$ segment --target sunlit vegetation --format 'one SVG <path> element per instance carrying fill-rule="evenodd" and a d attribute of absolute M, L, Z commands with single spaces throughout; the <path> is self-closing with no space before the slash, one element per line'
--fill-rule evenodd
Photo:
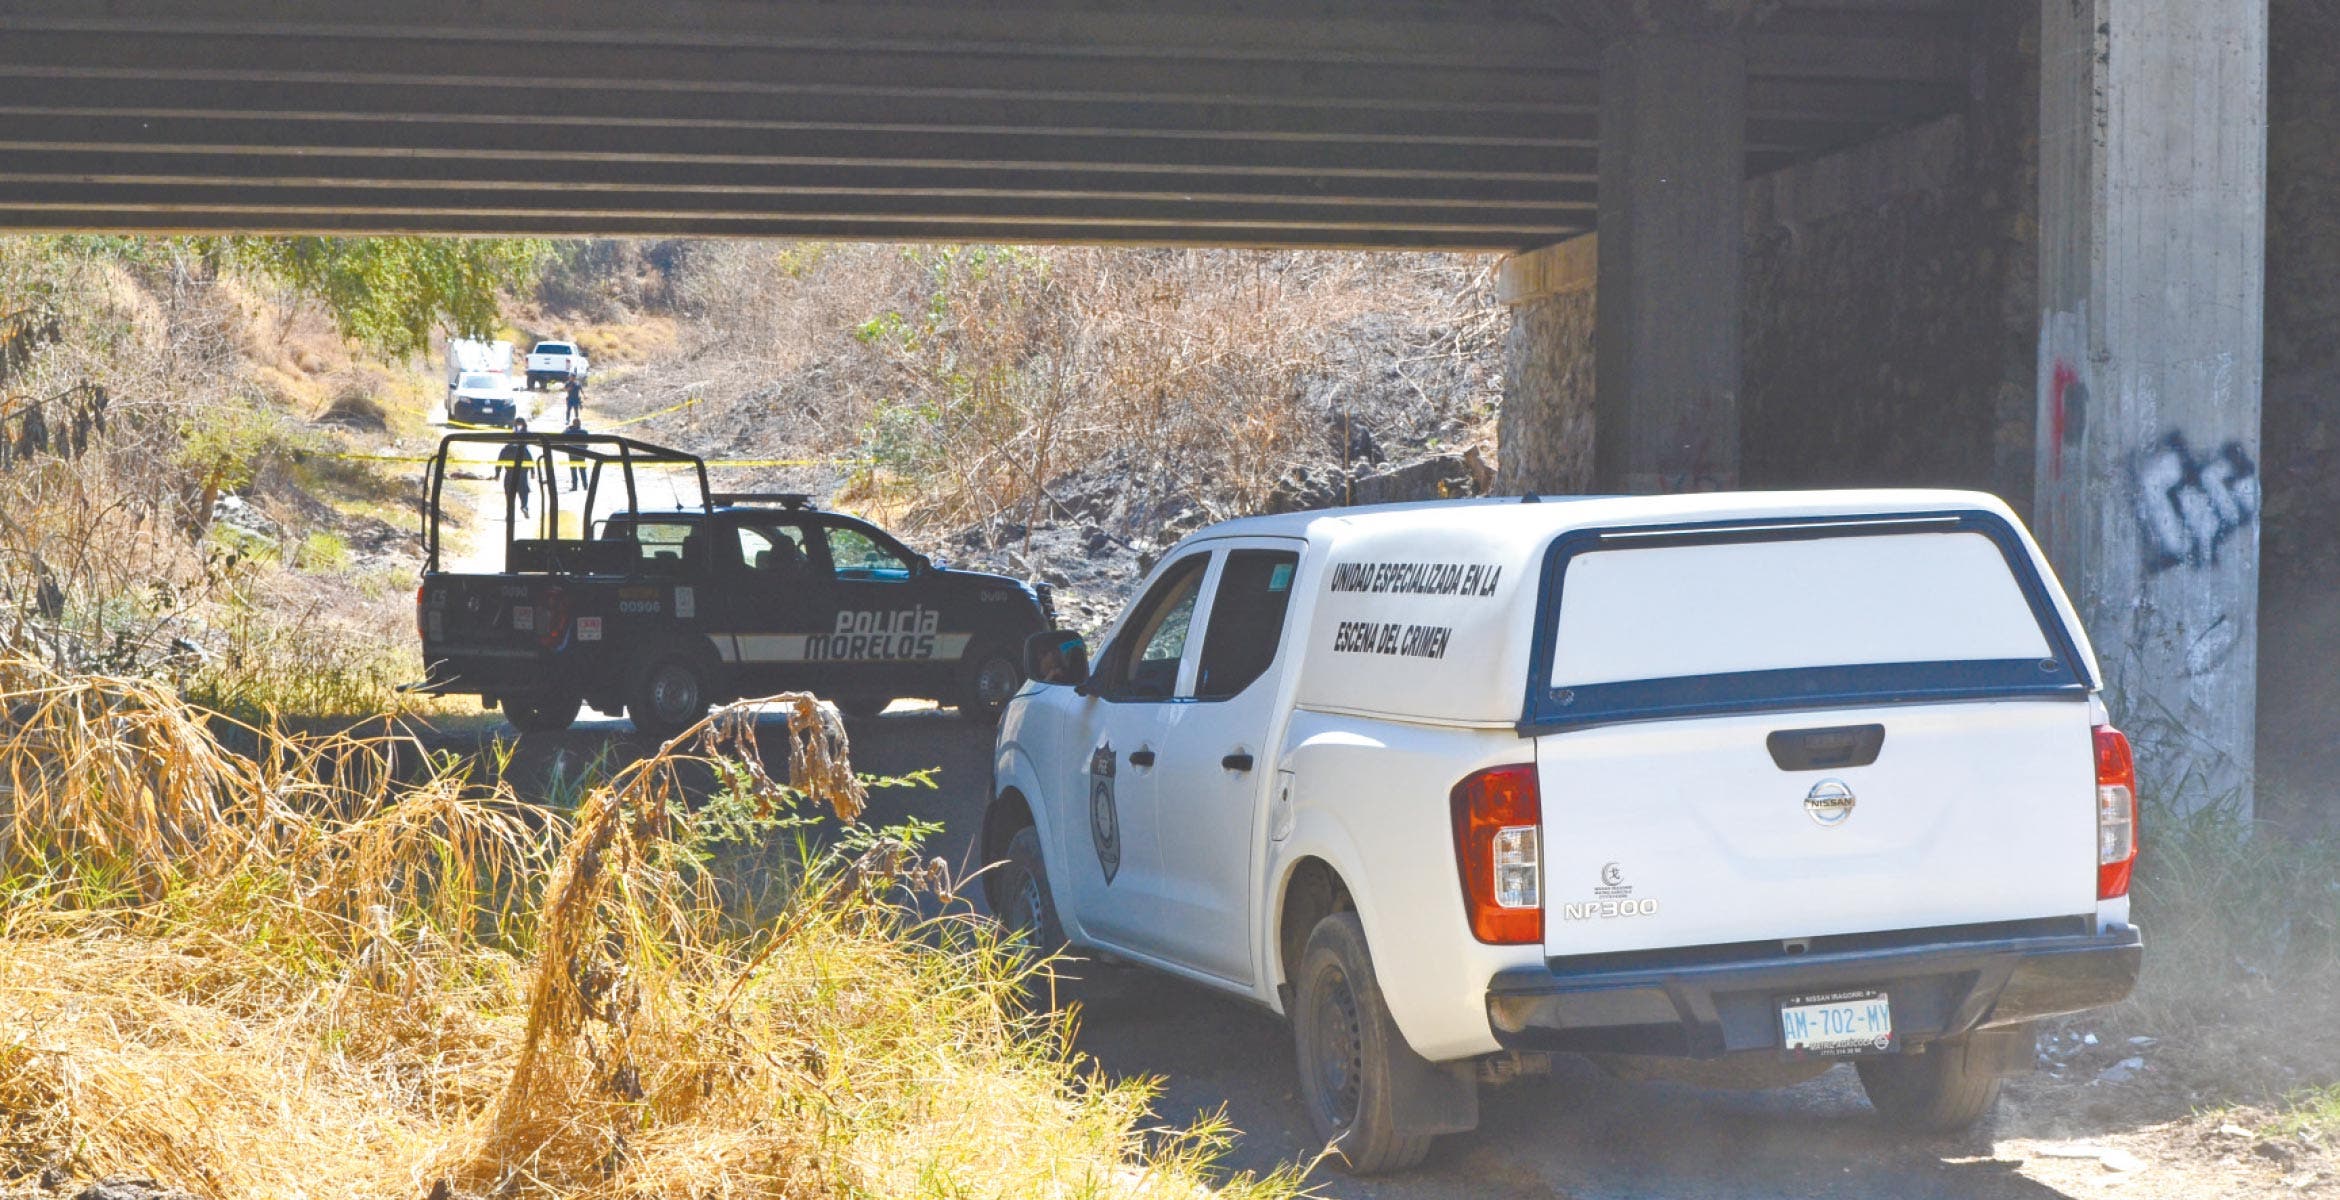
<path fill-rule="evenodd" d="M 765 774 L 752 711 L 725 710 L 657 756 L 585 783 L 573 811 L 537 806 L 395 739 L 293 739 L 246 728 L 256 753 L 228 753 L 207 717 L 151 683 L 54 673 L 0 661 L 7 784 L 0 801 L 0 1169 L 153 1174 L 214 1195 L 785 1196 L 1190 1196 L 1214 1181 L 1235 1197 L 1290 1195 L 1289 1179 L 1211 1181 L 1205 1163 L 1224 1130 L 1146 1128 L 1146 1087 L 1087 1076 L 1067 1049 L 1067 1023 L 1027 1000 L 1039 963 L 947 900 L 955 881 L 917 852 L 917 832 L 856 825 L 866 782 L 853 775 L 835 711 L 802 697 L 784 701 L 790 787 Z"/>

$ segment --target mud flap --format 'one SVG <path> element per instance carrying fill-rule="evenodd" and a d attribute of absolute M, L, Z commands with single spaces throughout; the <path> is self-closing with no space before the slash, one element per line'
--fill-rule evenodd
<path fill-rule="evenodd" d="M 1479 1124 L 1478 1068 L 1475 1059 L 1435 1064 L 1415 1053 L 1392 1022 L 1387 1032 L 1394 1123 L 1406 1135 L 1426 1135 L 1468 1132 Z"/>
<path fill-rule="evenodd" d="M 2036 1026 L 2027 1023 L 2014 1026 L 1980 1030 L 1966 1036 L 1960 1052 L 1965 1056 L 1965 1067 L 1968 1072 L 1987 1077 L 2010 1077 L 2028 1074 L 2036 1069 L 2038 1056 Z"/>

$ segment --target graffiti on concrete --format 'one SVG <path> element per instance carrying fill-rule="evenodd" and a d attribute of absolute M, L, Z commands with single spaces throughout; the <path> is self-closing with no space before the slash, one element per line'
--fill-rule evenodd
<path fill-rule="evenodd" d="M 1666 459 L 1660 462 L 1654 490 L 1661 493 L 1689 493 L 1727 490 L 1732 484 L 1726 473 L 1730 469 L 1719 462 L 1712 431 L 1715 422 L 1711 414 L 1693 409 L 1681 414 L 1675 424 L 1672 438 L 1665 448 Z"/>
<path fill-rule="evenodd" d="M 2085 430 L 2088 389 L 2069 362 L 2059 358 L 2054 362 L 2051 380 L 2050 453 L 2051 477 L 2060 481 L 2064 474 L 2064 461 L 2069 448 L 2081 438 Z"/>
<path fill-rule="evenodd" d="M 2139 509 L 2148 569 L 2156 573 L 2180 566 L 2198 569 L 2218 563 L 2221 546 L 2231 536 L 2254 525 L 2260 510 L 2260 484 L 2255 464 L 2240 442 L 2229 441 L 2212 455 L 2196 455 L 2182 434 L 2174 432 L 2140 456 L 2136 470 Z"/>

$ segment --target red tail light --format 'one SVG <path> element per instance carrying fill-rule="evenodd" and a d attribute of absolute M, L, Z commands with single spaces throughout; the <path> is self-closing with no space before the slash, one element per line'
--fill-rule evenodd
<path fill-rule="evenodd" d="M 428 637 L 425 613 L 425 598 L 426 586 L 418 586 L 415 595 L 415 611 L 416 631 L 418 639 L 424 639 Z"/>
<path fill-rule="evenodd" d="M 558 647 L 566 637 L 570 618 L 569 603 L 564 591 L 556 586 L 540 592 L 537 597 L 537 637 L 539 644 L 549 649 Z"/>
<path fill-rule="evenodd" d="M 2130 743 L 2123 733 L 2106 725 L 2094 728 L 2099 856 L 2098 891 L 2100 900 L 2120 898 L 2128 895 L 2138 846 L 2139 816 L 2134 762 Z"/>
<path fill-rule="evenodd" d="M 1454 838 L 1466 910 L 1474 937 L 1487 944 L 1540 944 L 1543 938 L 1540 849 L 1540 793 L 1534 765 L 1510 765 L 1486 769 L 1465 777 L 1451 791 Z"/>

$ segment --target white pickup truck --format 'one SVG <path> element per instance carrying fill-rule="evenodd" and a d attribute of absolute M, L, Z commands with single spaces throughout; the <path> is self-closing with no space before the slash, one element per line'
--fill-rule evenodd
<path fill-rule="evenodd" d="M 527 386 L 534 391 L 546 385 L 562 386 L 572 377 L 582 380 L 589 374 L 590 366 L 588 358 L 574 343 L 546 341 L 535 344 L 524 363 Z"/>
<path fill-rule="evenodd" d="M 1418 1162 L 1434 1136 L 1476 1126 L 1480 1085 L 1548 1064 L 1550 1052 L 1583 1052 L 1622 1074 L 1762 1085 L 1797 1083 L 1849 1058 L 1878 1112 L 1912 1130 L 1962 1129 L 1989 1113 L 2003 1077 L 2032 1067 L 2035 1021 L 2117 1001 L 2134 987 L 2142 943 L 2127 914 L 2138 812 L 2128 743 L 2108 723 L 2092 649 L 2049 565 L 2006 505 L 1981 493 L 1897 490 L 1454 502 L 1248 518 L 1197 531 L 1164 556 L 1094 659 L 1069 630 L 1036 635 L 1026 650 L 1030 683 L 1004 712 L 983 836 L 992 911 L 1037 938 L 1172 973 L 1287 1015 L 1295 1032 L 1302 1096 L 1322 1136 L 1356 1172 L 1390 1171 Z"/>

